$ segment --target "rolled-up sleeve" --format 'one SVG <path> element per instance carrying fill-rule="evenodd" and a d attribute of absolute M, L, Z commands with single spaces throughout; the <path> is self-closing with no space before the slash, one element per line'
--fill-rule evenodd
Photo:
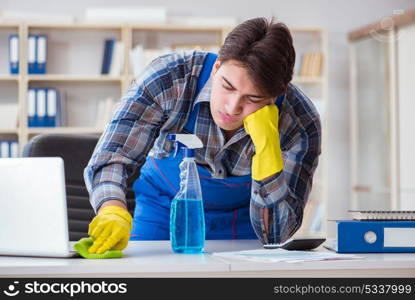
<path fill-rule="evenodd" d="M 300 130 L 293 139 L 292 146 L 283 152 L 284 166 L 282 171 L 263 181 L 252 181 L 250 209 L 251 222 L 258 238 L 264 243 L 282 243 L 294 234 L 300 228 L 302 221 L 304 208 L 311 190 L 314 172 L 317 166 L 319 156 L 321 152 L 321 127 L 320 120 L 317 116 L 308 125 Z M 264 210 L 268 208 L 268 224 L 267 228 L 264 219 Z"/>

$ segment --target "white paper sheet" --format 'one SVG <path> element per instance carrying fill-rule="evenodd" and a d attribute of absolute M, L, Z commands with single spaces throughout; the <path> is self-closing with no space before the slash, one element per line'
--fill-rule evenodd
<path fill-rule="evenodd" d="M 352 259 L 356 259 L 363 258 L 356 255 L 346 254 L 341 254 L 329 252 L 313 251 L 292 251 L 281 249 L 254 249 L 256 250 L 251 250 L 231 252 L 216 252 L 211 254 L 224 258 L 230 258 L 241 259 L 250 261 L 263 262 L 286 262 L 291 263 L 311 261 L 331 260 Z"/>

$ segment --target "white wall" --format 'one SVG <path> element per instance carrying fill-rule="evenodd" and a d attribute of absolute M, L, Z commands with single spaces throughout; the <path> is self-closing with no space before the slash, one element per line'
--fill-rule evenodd
<path fill-rule="evenodd" d="M 128 6 L 135 5 L 147 5 L 151 6 L 160 5 L 167 7 L 169 15 L 182 16 L 226 16 L 237 17 L 239 21 L 252 17 L 274 15 L 281 21 L 292 27 L 303 26 L 314 26 L 326 28 L 329 34 L 329 100 L 330 104 L 328 112 L 329 134 L 328 152 L 329 158 L 329 197 L 328 210 L 330 219 L 345 217 L 349 204 L 350 195 L 349 190 L 350 181 L 349 130 L 349 82 L 347 32 L 363 25 L 375 22 L 386 16 L 392 15 L 395 10 L 406 10 L 415 7 L 415 0 L 289 0 L 258 0 L 254 1 L 240 0 L 225 1 L 221 0 L 198 1 L 192 0 L 143 0 L 139 1 L 129 0 L 74 0 L 68 1 L 46 0 L 27 1 L 21 0 L 0 0 L 0 8 L 63 13 L 82 16 L 83 10 L 87 6 L 110 5 Z"/>

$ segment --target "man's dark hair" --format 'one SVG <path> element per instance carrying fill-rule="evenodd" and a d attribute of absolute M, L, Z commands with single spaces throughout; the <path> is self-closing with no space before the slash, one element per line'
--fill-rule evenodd
<path fill-rule="evenodd" d="M 295 60 L 295 52 L 292 37 L 289 30 L 285 24 L 281 23 L 275 23 L 273 18 L 269 21 L 265 18 L 254 18 L 243 22 L 234 28 L 227 36 L 219 52 L 219 60 L 223 63 L 230 60 L 235 60 L 239 62 L 242 67 L 246 68 L 251 79 L 260 91 L 269 97 L 276 97 L 286 92 L 287 86 L 292 79 Z"/>

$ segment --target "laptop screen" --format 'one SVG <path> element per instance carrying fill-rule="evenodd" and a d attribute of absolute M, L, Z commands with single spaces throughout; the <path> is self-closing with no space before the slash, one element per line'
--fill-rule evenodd
<path fill-rule="evenodd" d="M 68 224 L 64 171 L 64 163 L 62 159 L 57 157 L 50 157 L 46 158 L 0 158 L 0 254 L 7 255 L 54 256 L 65 256 L 69 251 Z"/>

